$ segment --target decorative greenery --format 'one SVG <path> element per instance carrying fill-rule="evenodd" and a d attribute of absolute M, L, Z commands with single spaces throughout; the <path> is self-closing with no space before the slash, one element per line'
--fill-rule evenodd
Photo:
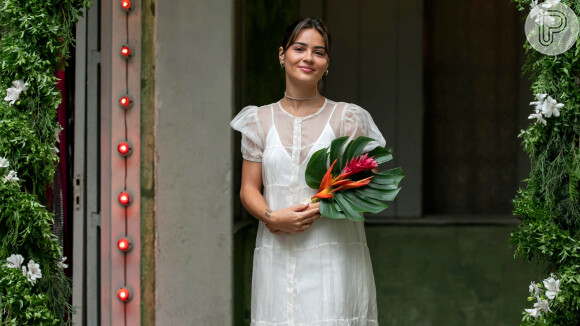
<path fill-rule="evenodd" d="M 366 155 L 362 155 L 366 145 L 375 139 L 361 136 L 347 143 L 349 137 L 345 136 L 333 140 L 330 146 L 319 150 L 312 155 L 305 172 L 306 183 L 312 188 L 319 189 L 319 193 L 312 197 L 316 200 L 320 199 L 320 211 L 323 216 L 336 219 L 346 218 L 357 221 L 364 221 L 363 212 L 379 213 L 389 207 L 383 201 L 393 201 L 400 190 L 398 186 L 404 175 L 401 168 L 395 168 L 378 173 L 370 171 L 380 164 L 392 160 L 392 155 L 389 149 L 378 146 Z M 328 161 L 333 162 L 327 171 Z"/>
<path fill-rule="evenodd" d="M 56 120 L 57 109 L 62 99 L 56 85 L 55 70 L 64 68 L 69 49 L 74 43 L 73 29 L 84 8 L 89 4 L 89 0 L 0 0 L 0 98 L 5 99 L 0 102 L 0 158 L 5 158 L 10 167 L 0 168 L 0 177 L 4 178 L 11 171 L 15 171 L 19 180 L 0 181 L 0 324 L 5 325 L 40 324 L 44 325 L 71 324 L 70 314 L 73 310 L 70 304 L 71 284 L 61 268 L 62 250 L 58 240 L 52 233 L 53 214 L 44 207 L 46 189 L 51 185 L 58 160 L 55 144 L 60 127 Z M 33 284 L 17 269 L 7 267 L 5 259 L 14 254 L 20 254 L 37 263 L 42 271 L 42 277 Z M 10 101 L 11 94 L 9 89 L 18 79 L 27 84 L 27 89 L 18 94 L 18 100 Z"/>
<path fill-rule="evenodd" d="M 514 214 L 522 219 L 520 226 L 512 233 L 511 240 L 516 245 L 515 256 L 547 263 L 549 270 L 559 282 L 559 293 L 552 299 L 548 298 L 546 307 L 539 307 L 541 313 L 534 315 L 535 309 L 527 309 L 524 313 L 522 325 L 580 325 L 580 124 L 580 40 L 576 40 L 575 45 L 567 51 L 557 56 L 548 56 L 535 51 L 528 42 L 524 46 L 528 58 L 522 70 L 529 73 L 533 81 L 531 89 L 538 99 L 547 94 L 564 106 L 559 108 L 559 115 L 531 124 L 520 133 L 523 149 L 530 156 L 531 170 L 529 178 L 525 179 L 526 185 L 518 190 L 518 194 L 514 201 Z M 578 17 L 580 13 L 580 1 L 560 1 L 575 12 Z M 530 10 L 530 0 L 511 0 L 517 3 L 519 10 Z M 538 296 L 538 301 L 547 299 Z"/>

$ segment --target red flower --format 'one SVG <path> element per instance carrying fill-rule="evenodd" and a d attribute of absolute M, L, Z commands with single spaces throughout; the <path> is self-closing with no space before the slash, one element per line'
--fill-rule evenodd
<path fill-rule="evenodd" d="M 355 174 L 362 171 L 369 170 L 373 169 L 378 167 L 378 163 L 374 159 L 373 157 L 368 158 L 368 153 L 356 157 L 351 159 L 349 163 L 348 162 L 342 171 L 341 175 L 349 176 L 350 175 Z"/>
<path fill-rule="evenodd" d="M 337 191 L 358 188 L 369 184 L 372 176 L 361 180 L 355 181 L 345 178 L 351 175 L 363 171 L 372 169 L 378 166 L 377 162 L 372 159 L 374 158 L 367 158 L 368 154 L 364 154 L 352 159 L 338 176 L 334 177 L 332 175 L 332 170 L 337 161 L 335 158 L 335 160 L 325 174 L 320 184 L 319 192 L 311 198 L 314 200 L 315 198 L 322 199 L 332 198 Z"/>

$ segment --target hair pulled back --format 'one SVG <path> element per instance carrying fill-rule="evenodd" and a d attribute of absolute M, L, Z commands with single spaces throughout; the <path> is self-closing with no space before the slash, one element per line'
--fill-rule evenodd
<path fill-rule="evenodd" d="M 283 50 L 282 54 L 284 54 L 287 50 L 296 40 L 301 30 L 308 29 L 314 29 L 318 31 L 322 36 L 324 40 L 325 49 L 328 56 L 330 57 L 331 40 L 331 36 L 326 25 L 323 20 L 320 19 L 308 17 L 297 21 L 288 26 L 284 32 L 282 44 Z"/>

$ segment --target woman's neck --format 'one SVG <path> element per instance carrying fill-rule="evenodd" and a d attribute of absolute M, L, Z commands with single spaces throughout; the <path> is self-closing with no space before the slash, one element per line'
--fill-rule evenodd
<path fill-rule="evenodd" d="M 318 109 L 324 101 L 324 97 L 319 94 L 316 86 L 312 87 L 294 87 L 287 83 L 287 85 L 284 97 L 281 102 L 285 109 L 298 116 L 303 116 L 313 112 L 312 111 Z"/>

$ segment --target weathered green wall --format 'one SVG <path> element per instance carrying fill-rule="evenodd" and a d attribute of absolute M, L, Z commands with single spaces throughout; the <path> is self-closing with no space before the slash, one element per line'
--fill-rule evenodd
<path fill-rule="evenodd" d="M 398 226 L 370 225 L 365 228 L 376 280 L 379 315 L 379 324 L 391 326 L 476 326 L 489 325 L 498 326 L 519 325 L 522 309 L 530 305 L 525 301 L 529 281 L 538 279 L 542 268 L 513 258 L 513 252 L 509 244 L 509 235 L 514 226 Z M 256 226 L 239 231 L 235 237 L 235 325 L 249 325 L 252 258 L 255 242 Z"/>

